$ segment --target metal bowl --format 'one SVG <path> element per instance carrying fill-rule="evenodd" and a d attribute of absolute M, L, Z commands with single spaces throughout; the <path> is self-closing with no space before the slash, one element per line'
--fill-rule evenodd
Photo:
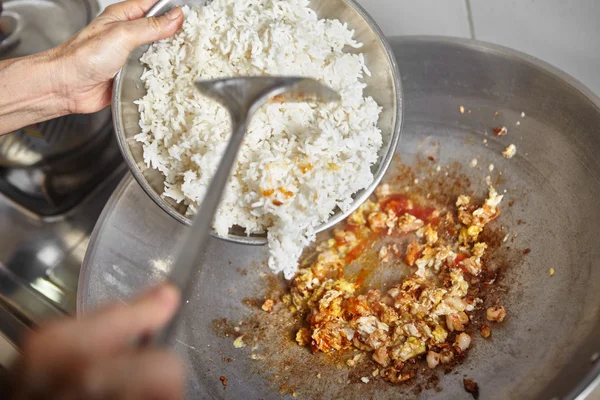
<path fill-rule="evenodd" d="M 317 227 L 318 232 L 325 230 L 341 221 L 367 199 L 383 177 L 391 161 L 400 136 L 402 121 L 402 93 L 400 75 L 396 62 L 390 47 L 379 28 L 370 16 L 357 4 L 352 0 L 311 0 L 311 6 L 320 18 L 335 18 L 348 24 L 349 28 L 355 30 L 355 39 L 363 43 L 363 47 L 355 51 L 364 54 L 367 66 L 372 73 L 372 77 L 364 77 L 368 86 L 364 94 L 373 97 L 383 109 L 379 122 L 384 142 L 379 154 L 379 162 L 372 167 L 375 180 L 370 186 L 356 193 L 351 208 L 346 212 L 337 210 L 329 221 Z M 191 225 L 191 219 L 185 215 L 187 207 L 163 196 L 164 184 L 164 176 L 158 171 L 147 167 L 143 160 L 142 144 L 135 141 L 134 136 L 140 133 L 138 108 L 133 102 L 144 96 L 146 91 L 140 79 L 144 68 L 139 59 L 149 46 L 142 46 L 134 51 L 123 68 L 115 78 L 112 106 L 115 130 L 122 153 L 133 175 L 149 197 L 166 212 L 181 223 Z M 148 12 L 147 16 L 160 16 L 176 6 L 204 6 L 207 0 L 164 0 L 159 2 Z M 248 236 L 241 227 L 233 227 L 224 239 L 235 242 L 249 244 L 266 244 L 266 234 Z"/>

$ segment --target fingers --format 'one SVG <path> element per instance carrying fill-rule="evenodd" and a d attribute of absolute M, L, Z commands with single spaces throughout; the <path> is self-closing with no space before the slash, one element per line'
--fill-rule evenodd
<path fill-rule="evenodd" d="M 121 23 L 121 28 L 129 40 L 130 52 L 137 47 L 146 44 L 172 36 L 182 25 L 184 17 L 181 9 L 178 7 L 171 10 L 163 16 L 157 17 L 140 18 L 135 20 Z"/>
<path fill-rule="evenodd" d="M 166 350 L 148 349 L 142 352 L 129 351 L 115 357 L 96 358 L 85 363 L 76 365 L 65 364 L 69 359 L 54 359 L 53 368 L 46 368 L 40 371 L 38 364 L 24 371 L 14 370 L 17 374 L 13 376 L 15 385 L 13 398 L 28 399 L 112 399 L 143 400 L 147 399 L 178 400 L 183 398 L 185 371 L 179 358 Z"/>
<path fill-rule="evenodd" d="M 155 350 L 148 350 L 142 353 L 123 356 L 116 359 L 112 359 L 97 365 L 87 372 L 82 383 L 83 393 L 77 393 L 83 398 L 140 399 L 178 400 L 183 398 L 184 375 L 185 371 L 179 359 L 174 355 L 165 351 Z"/>
<path fill-rule="evenodd" d="M 85 333 L 85 342 L 94 347 L 94 352 L 103 353 L 123 349 L 142 336 L 157 331 L 169 321 L 177 309 L 180 299 L 179 291 L 173 285 L 161 285 L 144 294 L 136 300 L 128 307 L 124 305 L 115 306 L 102 310 L 95 314 L 91 314 L 80 321 L 80 331 Z"/>
<path fill-rule="evenodd" d="M 124 305 L 112 306 L 87 315 L 79 321 L 71 320 L 58 321 L 29 336 L 24 343 L 24 354 L 14 373 L 20 378 L 14 381 L 30 395 L 22 398 L 33 398 L 40 393 L 45 393 L 39 398 L 52 398 L 51 393 L 63 393 L 68 387 L 86 392 L 98 390 L 98 376 L 109 376 L 116 370 L 120 370 L 121 379 L 142 380 L 156 393 L 163 393 L 159 387 L 155 387 L 151 382 L 165 386 L 177 394 L 181 379 L 182 370 L 177 361 L 164 353 L 149 349 L 139 352 L 130 346 L 145 334 L 155 332 L 168 322 L 175 312 L 180 300 L 179 290 L 170 285 L 161 285 L 142 295 L 129 306 Z M 158 397 L 149 392 L 147 396 L 136 396 L 143 391 L 138 386 L 126 389 L 135 397 L 107 396 L 102 398 L 158 398 L 170 399 L 181 398 L 164 395 Z M 113 376 L 109 383 L 100 381 L 102 387 L 115 387 L 126 384 Z M 113 369 L 105 367 L 107 363 L 112 363 L 116 354 L 120 355 Z M 92 396 L 57 397 L 58 398 L 96 398 Z M 88 379 L 88 369 L 93 372 Z M 140 365 L 148 361 L 148 366 Z"/>
<path fill-rule="evenodd" d="M 140 46 L 172 36 L 183 24 L 184 16 L 180 7 L 173 8 L 167 13 L 159 17 L 144 17 L 150 8 L 155 4 L 156 0 L 130 0 L 109 6 L 95 22 L 102 29 L 109 26 L 123 39 L 125 50 L 130 52 Z"/>
<path fill-rule="evenodd" d="M 45 362 L 52 363 L 58 357 L 70 360 L 74 363 L 84 363 L 88 360 L 125 349 L 130 346 L 141 337 L 147 334 L 155 332 L 169 321 L 175 312 L 179 303 L 179 291 L 171 285 L 161 285 L 146 293 L 136 300 L 130 306 L 122 305 L 111 306 L 90 314 L 78 321 L 59 321 L 43 329 L 43 334 L 33 335 L 26 343 L 26 353 L 35 358 L 31 363 L 42 369 L 46 367 Z"/>
<path fill-rule="evenodd" d="M 152 7 L 158 0 L 129 0 L 114 4 L 106 8 L 102 14 L 103 16 L 112 18 L 119 21 L 128 21 L 137 19 L 143 17 Z"/>

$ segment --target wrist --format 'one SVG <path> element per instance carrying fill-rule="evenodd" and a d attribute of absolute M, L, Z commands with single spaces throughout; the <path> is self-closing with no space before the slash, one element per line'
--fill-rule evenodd
<path fill-rule="evenodd" d="M 68 86 L 68 77 L 66 73 L 66 58 L 60 53 L 60 47 L 33 56 L 32 62 L 36 66 L 33 68 L 37 71 L 39 80 L 38 82 L 40 93 L 44 94 L 52 105 L 49 111 L 59 116 L 67 115 L 72 113 L 73 108 L 70 101 Z"/>
<path fill-rule="evenodd" d="M 6 133 L 25 126 L 62 116 L 68 113 L 68 104 L 57 88 L 57 75 L 52 58 L 49 54 L 41 53 L 36 55 L 14 59 L 0 61 L 0 81 L 2 85 L 0 100 L 0 134 Z"/>
<path fill-rule="evenodd" d="M 21 111 L 26 111 L 35 115 L 35 118 L 41 121 L 63 116 L 69 113 L 68 102 L 63 90 L 64 75 L 60 60 L 52 50 L 14 60 L 12 67 L 13 72 L 9 75 L 13 80 L 13 94 L 15 99 L 20 103 Z"/>

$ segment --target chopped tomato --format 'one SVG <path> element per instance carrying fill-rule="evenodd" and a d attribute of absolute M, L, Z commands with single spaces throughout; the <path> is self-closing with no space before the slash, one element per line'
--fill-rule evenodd
<path fill-rule="evenodd" d="M 344 260 L 346 264 L 348 264 L 360 257 L 360 256 L 364 250 L 367 244 L 367 240 L 361 240 L 356 246 L 349 251 Z"/>
<path fill-rule="evenodd" d="M 462 253 L 461 253 L 457 255 L 452 265 L 454 267 L 455 267 L 462 263 L 463 260 L 469 257 L 469 255 Z"/>
<path fill-rule="evenodd" d="M 388 212 L 391 210 L 397 215 L 404 215 L 412 207 L 412 203 L 410 199 L 406 196 L 402 194 L 392 194 L 384 199 L 381 203 L 381 206 L 384 211 Z"/>
<path fill-rule="evenodd" d="M 412 210 L 408 211 L 409 213 L 419 219 L 420 219 L 425 222 L 431 222 L 433 215 L 435 211 L 435 208 L 429 207 L 414 207 Z"/>

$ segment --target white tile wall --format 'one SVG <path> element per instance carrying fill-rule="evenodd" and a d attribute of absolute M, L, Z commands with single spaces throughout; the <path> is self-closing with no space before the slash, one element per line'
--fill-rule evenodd
<path fill-rule="evenodd" d="M 551 63 L 577 78 L 600 95 L 600 0 L 580 0 L 574 1 L 550 0 L 470 0 L 475 38 L 511 47 L 530 54 Z"/>
<path fill-rule="evenodd" d="M 577 78 L 600 96 L 600 0 L 579 0 L 575 1 L 551 0 L 358 0 L 375 19 L 388 36 L 421 34 L 469 37 L 502 45 L 522 51 L 548 62 Z"/>
<path fill-rule="evenodd" d="M 448 36 L 469 37 L 469 26 L 467 22 L 467 12 L 465 0 L 357 0 L 376 21 L 387 36 L 412 35 L 441 35 Z"/>

